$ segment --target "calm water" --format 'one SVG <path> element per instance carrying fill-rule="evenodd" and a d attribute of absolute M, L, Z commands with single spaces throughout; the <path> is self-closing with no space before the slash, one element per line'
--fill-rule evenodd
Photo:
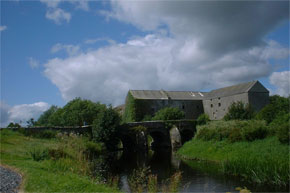
<path fill-rule="evenodd" d="M 236 192 L 235 187 L 246 187 L 253 192 L 288 192 L 288 188 L 262 187 L 257 186 L 242 181 L 237 178 L 217 174 L 218 166 L 211 163 L 192 161 L 182 161 L 169 150 L 164 149 L 162 150 L 145 152 L 125 152 L 121 151 L 109 154 L 99 156 L 94 160 L 95 164 L 95 169 L 102 172 L 103 176 L 113 175 L 114 176 L 118 175 L 120 177 L 120 181 L 119 185 L 121 190 L 125 192 L 130 192 L 127 179 L 134 169 L 141 167 L 150 167 L 151 173 L 158 175 L 158 182 L 160 185 L 177 171 L 182 171 L 182 177 L 181 186 L 179 192 Z"/>

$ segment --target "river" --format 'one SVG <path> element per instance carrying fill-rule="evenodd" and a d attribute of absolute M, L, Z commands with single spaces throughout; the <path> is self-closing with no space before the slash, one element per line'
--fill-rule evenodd
<path fill-rule="evenodd" d="M 155 151 L 142 152 L 131 152 L 121 151 L 100 155 L 94 159 L 96 171 L 101 171 L 103 176 L 119 176 L 120 179 L 119 184 L 120 189 L 125 192 L 131 192 L 128 183 L 128 176 L 132 174 L 133 170 L 142 167 L 146 167 L 150 168 L 152 174 L 157 175 L 159 187 L 176 172 L 181 170 L 182 176 L 181 185 L 178 192 L 240 192 L 234 189 L 238 187 L 246 187 L 253 192 L 288 192 L 288 188 L 283 188 L 268 186 L 260 186 L 242 181 L 237 177 L 221 175 L 218 171 L 219 169 L 218 165 L 212 163 L 193 161 L 183 161 L 169 149 L 160 149 Z"/>

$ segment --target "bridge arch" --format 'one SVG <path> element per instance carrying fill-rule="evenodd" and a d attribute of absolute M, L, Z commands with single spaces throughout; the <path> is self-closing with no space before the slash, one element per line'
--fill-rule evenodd
<path fill-rule="evenodd" d="M 151 147 L 154 148 L 166 147 L 170 147 L 170 141 L 169 137 L 164 131 L 154 130 L 146 134 L 149 135 L 152 137 L 153 141 L 151 144 Z"/>
<path fill-rule="evenodd" d="M 194 135 L 194 131 L 190 129 L 183 129 L 181 130 L 180 131 L 181 143 L 182 145 L 186 142 L 192 139 Z"/>

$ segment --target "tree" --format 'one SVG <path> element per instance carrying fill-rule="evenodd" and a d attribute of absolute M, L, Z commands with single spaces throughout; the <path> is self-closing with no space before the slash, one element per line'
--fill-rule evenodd
<path fill-rule="evenodd" d="M 31 119 L 27 121 L 27 125 L 28 127 L 32 127 L 35 126 L 36 123 L 32 117 Z"/>
<path fill-rule="evenodd" d="M 17 123 L 10 122 L 8 126 L 6 127 L 9 128 L 21 128 L 21 125 Z"/>
<path fill-rule="evenodd" d="M 93 138 L 95 141 L 102 142 L 105 144 L 108 149 L 113 149 L 117 143 L 117 129 L 119 125 L 120 121 L 120 118 L 118 113 L 110 107 L 106 108 L 100 112 L 98 113 L 97 117 L 93 122 Z"/>
<path fill-rule="evenodd" d="M 224 118 L 226 121 L 231 120 L 248 120 L 253 118 L 254 116 L 254 111 L 250 105 L 249 104 L 245 104 L 241 101 L 237 101 L 239 102 L 234 102 L 229 108 L 229 109 L 228 113 L 224 116 Z"/>
<path fill-rule="evenodd" d="M 210 120 L 208 115 L 204 113 L 205 114 L 201 114 L 198 118 L 197 121 L 197 125 L 203 125 L 207 124 Z"/>
<path fill-rule="evenodd" d="M 167 108 L 164 108 L 158 111 L 152 119 L 153 120 L 175 120 L 184 119 L 185 117 L 185 116 L 184 112 L 177 108 L 169 107 L 165 107 Z"/>
<path fill-rule="evenodd" d="M 43 126 L 51 126 L 49 122 L 50 117 L 60 108 L 56 107 L 58 106 L 52 105 L 47 111 L 43 112 L 39 118 L 36 123 L 36 125 Z"/>
<path fill-rule="evenodd" d="M 260 120 L 264 120 L 268 123 L 270 123 L 277 117 L 281 115 L 285 114 L 289 112 L 289 107 L 290 103 L 289 102 L 289 98 L 282 97 L 278 95 L 273 95 L 275 96 L 270 96 L 270 103 L 263 108 L 256 116 L 256 118 Z"/>

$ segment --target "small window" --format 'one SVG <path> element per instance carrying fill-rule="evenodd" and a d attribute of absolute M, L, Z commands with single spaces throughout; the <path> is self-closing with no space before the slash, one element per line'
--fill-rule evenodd
<path fill-rule="evenodd" d="M 221 103 L 218 103 L 219 108 L 221 105 Z"/>
<path fill-rule="evenodd" d="M 197 105 L 196 108 L 199 109 L 199 105 Z"/>
<path fill-rule="evenodd" d="M 185 109 L 185 105 L 183 103 L 182 108 L 183 109 Z"/>
<path fill-rule="evenodd" d="M 151 108 L 151 112 L 154 113 L 155 112 L 155 108 Z"/>
<path fill-rule="evenodd" d="M 211 108 L 213 108 L 213 104 L 211 104 Z"/>
<path fill-rule="evenodd" d="M 220 100 L 220 96 L 218 99 Z"/>

